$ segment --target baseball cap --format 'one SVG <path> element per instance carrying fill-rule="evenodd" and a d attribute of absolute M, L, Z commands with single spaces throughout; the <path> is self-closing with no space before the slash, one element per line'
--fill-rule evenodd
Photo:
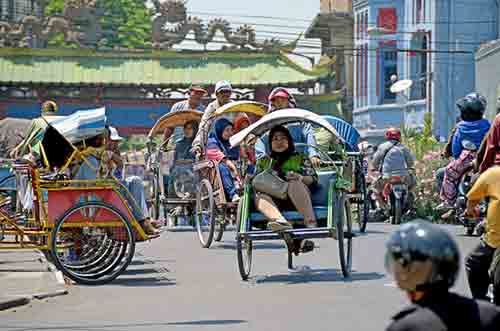
<path fill-rule="evenodd" d="M 207 90 L 206 90 L 202 87 L 198 85 L 192 85 L 189 87 L 189 91 L 191 92 L 195 92 L 200 93 L 204 95 L 206 95 L 208 93 Z"/>
<path fill-rule="evenodd" d="M 232 91 L 232 87 L 230 83 L 227 81 L 220 81 L 216 83 L 215 89 L 215 93 L 218 93 L 222 91 Z"/>
<path fill-rule="evenodd" d="M 109 128 L 110 134 L 110 140 L 115 141 L 119 141 L 123 140 L 123 137 L 120 136 L 116 128 L 110 126 Z"/>

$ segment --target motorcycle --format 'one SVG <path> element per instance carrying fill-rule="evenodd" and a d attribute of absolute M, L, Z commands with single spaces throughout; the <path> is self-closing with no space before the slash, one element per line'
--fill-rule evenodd
<path fill-rule="evenodd" d="M 410 211 L 412 206 L 412 202 L 414 198 L 412 193 L 409 190 L 409 188 L 403 177 L 399 176 L 391 176 L 388 180 L 384 187 L 383 193 L 383 197 L 385 201 L 389 204 L 390 208 L 389 209 L 391 224 L 401 224 L 403 215 Z"/>
<path fill-rule="evenodd" d="M 500 248 L 498 248 L 495 253 L 489 270 L 490 282 L 487 295 L 491 303 L 495 304 L 500 305 L 500 300 L 495 300 L 495 294 L 499 295 L 500 289 L 495 290 L 494 286 L 495 282 L 495 277 L 500 277 Z M 496 282 L 498 283 L 498 279 Z"/>
<path fill-rule="evenodd" d="M 465 212 L 467 207 L 467 194 L 472 187 L 474 182 L 473 179 L 473 174 L 474 176 L 472 166 L 464 175 L 461 179 L 458 189 L 458 196 L 456 201 L 455 206 L 457 213 L 457 221 L 465 227 L 467 236 L 473 236 L 475 232 L 477 236 L 482 236 L 485 231 L 484 222 L 487 212 L 488 205 L 487 201 L 481 201 L 478 207 L 478 217 L 472 218 L 468 216 Z"/>

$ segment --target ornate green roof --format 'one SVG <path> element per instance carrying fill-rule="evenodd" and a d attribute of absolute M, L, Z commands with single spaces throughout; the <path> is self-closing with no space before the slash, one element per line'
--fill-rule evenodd
<path fill-rule="evenodd" d="M 23 83 L 44 84 L 89 85 L 148 86 L 177 87 L 186 86 L 192 83 L 197 84 L 211 85 L 222 79 L 231 81 L 235 86 L 284 85 L 296 85 L 316 80 L 329 74 L 326 69 L 308 70 L 295 63 L 282 53 L 232 52 L 188 52 L 160 51 L 138 52 L 97 52 L 89 50 L 31 49 L 5 48 L 0 50 L 0 82 L 15 84 Z"/>

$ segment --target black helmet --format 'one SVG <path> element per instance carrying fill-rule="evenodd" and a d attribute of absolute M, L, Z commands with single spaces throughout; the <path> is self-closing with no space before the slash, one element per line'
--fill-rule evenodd
<path fill-rule="evenodd" d="M 462 98 L 457 101 L 456 105 L 460 111 L 461 117 L 463 120 L 468 121 L 478 120 L 482 118 L 486 109 L 487 105 L 487 100 L 480 94 L 475 92 L 469 94 Z"/>
<path fill-rule="evenodd" d="M 460 260 L 459 250 L 457 245 L 449 233 L 442 228 L 425 221 L 414 221 L 403 225 L 395 232 L 391 236 L 386 245 L 386 269 L 391 272 L 393 263 L 398 263 L 405 267 L 416 261 L 431 261 L 433 265 L 433 270 L 430 276 L 423 284 L 419 284 L 417 290 L 423 290 L 435 287 L 443 287 L 450 288 L 454 283 L 458 275 Z"/>

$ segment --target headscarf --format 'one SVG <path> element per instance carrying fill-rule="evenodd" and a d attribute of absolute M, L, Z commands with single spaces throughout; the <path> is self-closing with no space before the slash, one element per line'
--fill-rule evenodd
<path fill-rule="evenodd" d="M 193 159 L 193 156 L 191 152 L 190 152 L 192 144 L 197 133 L 199 124 L 195 121 L 192 121 L 185 123 L 184 126 L 191 125 L 193 129 L 193 136 L 191 137 L 185 137 L 185 136 L 180 140 L 176 142 L 175 153 L 176 151 L 175 157 L 177 160 L 181 160 L 185 159 L 186 160 Z"/>
<path fill-rule="evenodd" d="M 288 129 L 281 125 L 277 125 L 271 129 L 269 134 L 268 141 L 270 153 L 270 156 L 275 162 L 272 168 L 282 177 L 286 176 L 281 169 L 284 163 L 293 156 L 296 155 L 295 145 L 292 137 Z M 272 140 L 274 136 L 278 132 L 283 134 L 287 137 L 288 143 L 288 149 L 282 152 L 276 152 L 272 150 Z"/>
<path fill-rule="evenodd" d="M 227 158 L 235 160 L 239 158 L 239 148 L 231 148 L 229 140 L 224 139 L 222 135 L 225 129 L 229 126 L 234 126 L 228 119 L 223 118 L 216 121 L 214 128 L 214 131 L 210 133 L 207 145 L 207 149 L 219 149 L 225 156 Z"/>
<path fill-rule="evenodd" d="M 248 116 L 245 114 L 241 114 L 236 117 L 234 121 L 234 132 L 237 133 L 241 131 L 243 125 L 246 121 L 249 125 L 250 124 L 250 120 Z"/>

